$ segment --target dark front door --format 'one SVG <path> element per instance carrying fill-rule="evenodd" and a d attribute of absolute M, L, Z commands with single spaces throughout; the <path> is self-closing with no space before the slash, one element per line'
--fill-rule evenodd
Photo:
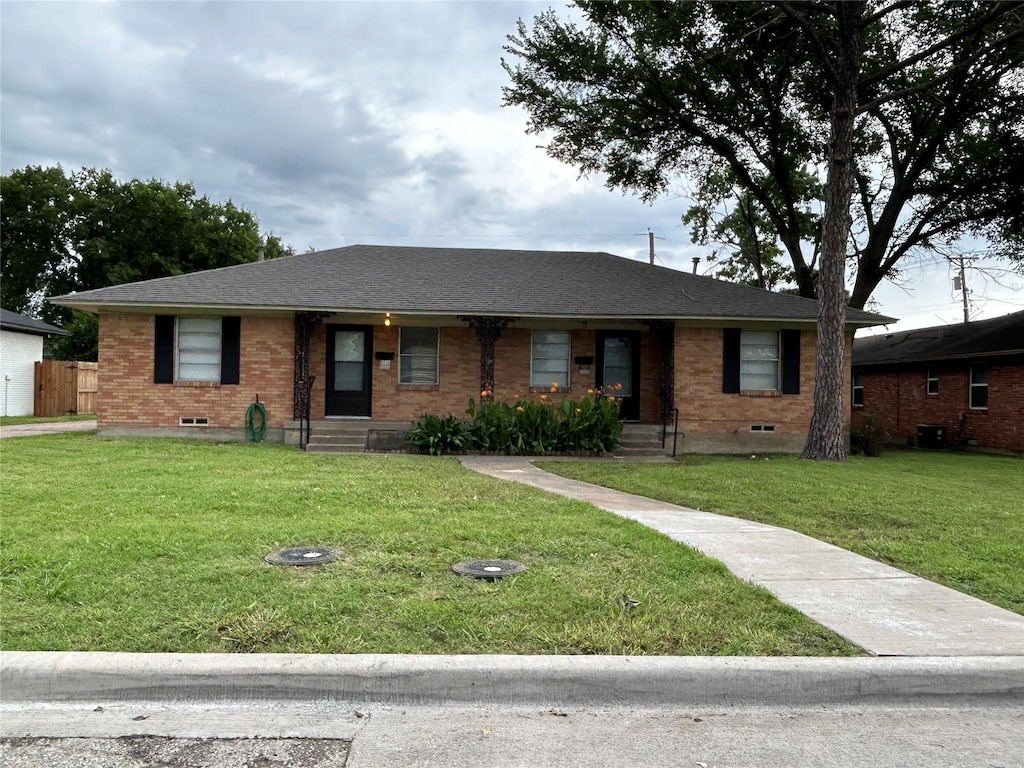
<path fill-rule="evenodd" d="M 639 420 L 640 409 L 639 394 L 640 350 L 640 333 L 635 331 L 598 331 L 596 341 L 596 386 L 606 392 L 622 398 L 620 414 L 624 419 L 634 421 Z"/>
<path fill-rule="evenodd" d="M 327 329 L 326 416 L 354 416 L 367 417 L 371 416 L 372 346 L 372 326 L 330 325 Z"/>

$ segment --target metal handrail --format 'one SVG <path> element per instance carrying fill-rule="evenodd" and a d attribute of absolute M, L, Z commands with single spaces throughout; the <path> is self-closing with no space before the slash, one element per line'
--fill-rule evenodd
<path fill-rule="evenodd" d="M 678 428 L 678 422 L 679 412 L 678 408 L 666 409 L 663 414 L 661 447 L 664 451 L 667 438 L 667 431 L 670 413 L 673 417 L 673 444 L 672 457 L 676 456 Z"/>
<path fill-rule="evenodd" d="M 299 449 L 303 451 L 308 442 L 311 431 L 311 422 L 310 418 L 311 404 L 311 393 L 316 376 L 312 375 L 308 378 L 307 390 L 303 410 L 299 418 Z M 305 423 L 305 428 L 302 424 Z"/>

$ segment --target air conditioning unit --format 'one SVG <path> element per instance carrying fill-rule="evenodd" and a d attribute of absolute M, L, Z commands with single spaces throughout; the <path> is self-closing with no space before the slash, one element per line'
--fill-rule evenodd
<path fill-rule="evenodd" d="M 917 447 L 929 449 L 940 449 L 946 447 L 946 428 L 941 425 L 918 425 L 917 432 Z"/>

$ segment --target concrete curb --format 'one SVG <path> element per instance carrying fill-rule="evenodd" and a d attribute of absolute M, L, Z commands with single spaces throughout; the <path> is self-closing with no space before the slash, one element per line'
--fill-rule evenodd
<path fill-rule="evenodd" d="M 529 656 L 135 654 L 90 652 L 0 652 L 0 688 L 4 704 L 137 701 L 184 702 L 246 702 L 327 701 L 408 705 L 605 706 L 801 706 L 825 704 L 948 704 L 952 703 L 1017 704 L 1024 702 L 1024 657 L 925 658 L 837 658 Z"/>

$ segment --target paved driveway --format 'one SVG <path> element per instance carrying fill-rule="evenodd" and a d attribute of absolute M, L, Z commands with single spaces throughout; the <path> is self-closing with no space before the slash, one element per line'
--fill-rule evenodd
<path fill-rule="evenodd" d="M 0 438 L 22 437 L 67 432 L 89 431 L 97 429 L 97 422 L 94 418 L 90 420 L 59 422 L 49 422 L 0 427 Z"/>

